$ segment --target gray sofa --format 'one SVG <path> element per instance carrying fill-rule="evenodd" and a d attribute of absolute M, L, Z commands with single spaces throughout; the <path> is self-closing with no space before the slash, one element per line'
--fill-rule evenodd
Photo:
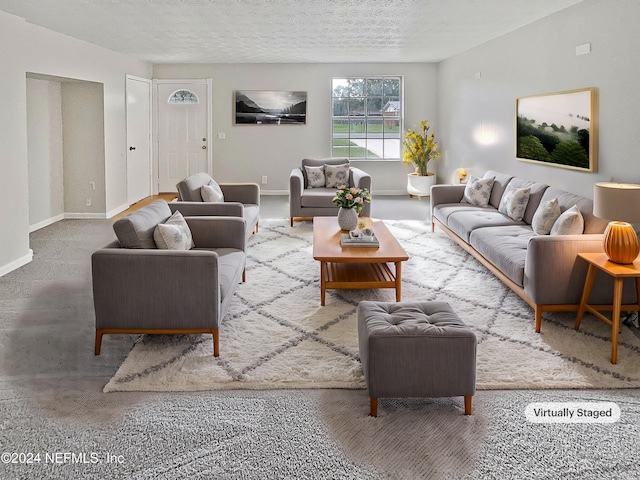
<path fill-rule="evenodd" d="M 434 185 L 431 191 L 431 209 L 432 231 L 436 224 L 491 271 L 535 310 L 535 329 L 540 332 L 543 311 L 577 311 L 579 305 L 587 269 L 586 263 L 577 259 L 577 254 L 583 252 L 602 252 L 602 237 L 608 221 L 594 217 L 592 200 L 543 184 L 529 181 L 494 171 L 488 171 L 483 178 L 495 177 L 488 206 L 482 207 L 462 202 L 465 185 Z M 530 226 L 538 205 L 557 197 L 562 212 L 576 204 L 584 220 L 584 234 L 572 235 L 537 235 Z M 531 187 L 530 195 L 522 221 L 515 221 L 497 210 L 502 196 L 509 184 L 521 188 Z M 599 271 L 594 284 L 589 303 L 599 305 L 611 305 L 613 296 L 613 280 Z M 633 281 L 625 281 L 623 303 L 628 305 L 637 302 Z"/>
<path fill-rule="evenodd" d="M 165 222 L 171 215 L 168 203 L 159 200 L 115 222 L 114 230 L 118 239 L 92 255 L 92 273 L 94 304 L 96 321 L 95 354 L 100 354 L 102 334 L 166 334 L 173 333 L 182 334 L 209 333 L 213 335 L 214 355 L 219 356 L 219 327 L 238 284 L 245 279 L 246 250 L 245 221 L 238 217 L 185 217 L 195 244 L 191 250 L 158 250 L 154 241 L 154 230 L 158 223 Z"/>
<path fill-rule="evenodd" d="M 258 184 L 252 183 L 220 183 L 219 185 L 224 195 L 224 202 L 204 202 L 201 193 L 201 187 L 214 181 L 211 176 L 206 173 L 198 173 L 188 177 L 177 184 L 178 196 L 178 201 L 168 204 L 173 212 L 178 210 L 185 216 L 232 216 L 244 218 L 246 222 L 246 232 L 247 238 L 258 230 L 260 197 L 260 189 Z"/>
<path fill-rule="evenodd" d="M 303 159 L 301 166 L 293 169 L 290 174 L 289 187 L 290 225 L 293 226 L 294 218 L 301 217 L 308 218 L 318 216 L 336 216 L 338 208 L 332 201 L 335 196 L 336 188 L 308 188 L 308 180 L 305 173 L 304 166 L 340 165 L 349 164 L 349 160 L 345 158 L 333 158 L 329 159 Z M 358 188 L 365 188 L 371 191 L 371 177 L 363 170 L 350 166 L 349 171 L 349 185 Z M 359 216 L 370 217 L 371 203 L 365 203 Z"/>

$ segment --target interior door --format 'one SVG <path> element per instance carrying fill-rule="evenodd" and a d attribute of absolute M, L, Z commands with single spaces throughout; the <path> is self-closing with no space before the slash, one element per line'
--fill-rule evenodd
<path fill-rule="evenodd" d="M 152 194 L 152 169 L 151 138 L 152 126 L 151 103 L 152 84 L 151 80 L 126 75 L 126 113 L 127 135 L 127 200 L 130 205 Z"/>
<path fill-rule="evenodd" d="M 209 85 L 208 81 L 157 81 L 156 87 L 158 138 L 158 192 L 176 192 L 176 184 L 183 179 L 192 174 L 200 172 L 210 173 L 209 132 L 209 101 L 208 97 Z"/>

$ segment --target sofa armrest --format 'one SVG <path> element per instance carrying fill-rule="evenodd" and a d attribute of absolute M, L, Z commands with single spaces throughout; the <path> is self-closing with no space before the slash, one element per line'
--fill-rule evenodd
<path fill-rule="evenodd" d="M 196 248 L 234 248 L 239 250 L 246 251 L 246 246 L 245 219 L 236 217 L 217 217 L 196 216 L 192 217 L 184 217 L 191 231 Z"/>
<path fill-rule="evenodd" d="M 590 252 L 602 252 L 602 234 L 585 234 L 581 235 L 542 235 L 532 237 L 528 244 L 524 275 L 524 293 L 537 304 L 564 304 L 579 303 L 586 275 L 587 267 L 586 263 L 578 261 L 576 254 Z"/>
<path fill-rule="evenodd" d="M 218 264 L 218 256 L 215 252 L 194 250 L 186 251 L 138 249 L 106 248 L 96 251 L 92 256 L 92 271 L 94 302 L 97 329 L 142 329 L 217 328 L 219 323 L 220 299 Z"/>
<path fill-rule="evenodd" d="M 432 208 L 437 205 L 441 204 L 460 203 L 462 200 L 464 195 L 465 185 L 455 185 L 441 184 L 439 185 L 433 185 L 431 189 L 431 196 L 430 200 Z"/>
<path fill-rule="evenodd" d="M 289 183 L 289 192 L 291 198 L 297 198 L 301 197 L 304 187 L 304 179 L 302 171 L 300 168 L 293 168 L 290 174 Z"/>
<path fill-rule="evenodd" d="M 172 213 L 179 211 L 184 216 L 232 216 L 242 218 L 244 214 L 244 207 L 242 203 L 236 202 L 209 202 L 187 201 L 177 201 L 168 204 Z"/>
<path fill-rule="evenodd" d="M 371 178 L 369 174 L 360 169 L 355 167 L 351 167 L 351 171 L 354 184 L 355 188 L 365 188 L 371 192 Z"/>
<path fill-rule="evenodd" d="M 249 204 L 260 205 L 260 188 L 258 184 L 254 183 L 220 183 L 219 185 L 224 195 L 225 202 L 238 202 L 244 204 Z"/>

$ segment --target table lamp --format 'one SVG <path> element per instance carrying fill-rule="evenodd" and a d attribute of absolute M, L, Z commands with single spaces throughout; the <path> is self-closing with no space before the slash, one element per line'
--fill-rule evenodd
<path fill-rule="evenodd" d="M 640 246 L 637 235 L 631 223 L 640 223 L 640 185 L 609 182 L 603 182 L 594 184 L 594 207 L 593 214 L 597 217 L 610 220 L 616 219 L 608 224 L 604 233 L 603 248 L 610 261 L 621 264 L 629 264 L 634 262 L 640 252 Z"/>

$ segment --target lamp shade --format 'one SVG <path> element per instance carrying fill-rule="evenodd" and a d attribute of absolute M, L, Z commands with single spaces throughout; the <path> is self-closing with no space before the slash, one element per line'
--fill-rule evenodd
<path fill-rule="evenodd" d="M 632 223 L 640 223 L 640 185 L 609 182 L 603 182 L 594 184 L 594 203 L 593 214 L 597 217 L 604 219 L 620 221 Z"/>

